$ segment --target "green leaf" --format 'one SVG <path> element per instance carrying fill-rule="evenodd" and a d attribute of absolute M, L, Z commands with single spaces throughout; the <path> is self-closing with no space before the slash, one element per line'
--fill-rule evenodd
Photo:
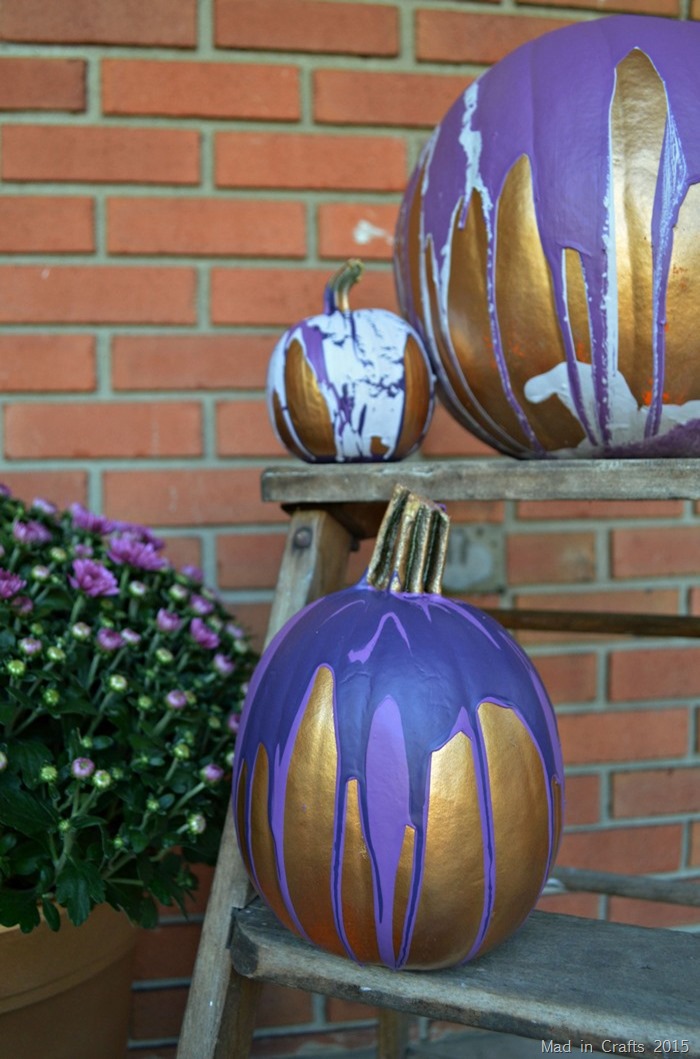
<path fill-rule="evenodd" d="M 77 926 L 81 925 L 87 918 L 94 904 L 102 902 L 105 897 L 105 886 L 95 865 L 85 861 L 77 861 L 69 859 L 57 876 L 56 897 L 59 903 L 66 907 L 71 922 Z"/>
<path fill-rule="evenodd" d="M 6 927 L 10 927 L 18 925 L 23 933 L 27 933 L 40 924 L 40 918 L 37 901 L 37 894 L 33 891 L 16 891 L 0 888 L 0 924 Z"/>
<path fill-rule="evenodd" d="M 32 787 L 38 782 L 40 771 L 43 765 L 51 761 L 51 755 L 43 743 L 28 740 L 12 742 L 12 754 L 13 764 L 16 764 L 25 784 Z"/>
<path fill-rule="evenodd" d="M 42 910 L 47 924 L 50 929 L 55 932 L 59 931 L 61 923 L 60 914 L 54 902 L 44 898 L 42 900 Z"/>
<path fill-rule="evenodd" d="M 4 628 L 0 633 L 0 652 L 4 651 L 8 651 L 15 647 L 16 637 L 13 631 L 8 628 Z"/>
<path fill-rule="evenodd" d="M 6 771 L 0 774 L 0 823 L 30 837 L 52 830 L 57 826 L 58 817 L 53 807 L 30 792 L 21 788 L 19 777 Z"/>

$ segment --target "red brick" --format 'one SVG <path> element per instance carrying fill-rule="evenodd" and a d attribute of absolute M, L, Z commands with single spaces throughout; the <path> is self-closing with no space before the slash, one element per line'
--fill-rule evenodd
<path fill-rule="evenodd" d="M 448 456 L 491 457 L 495 455 L 494 450 L 469 431 L 453 417 L 441 403 L 437 403 L 429 430 L 422 444 L 422 451 L 425 456 L 440 458 Z"/>
<path fill-rule="evenodd" d="M 317 70 L 314 75 L 314 117 L 317 122 L 356 125 L 383 125 L 413 127 L 431 127 L 441 120 L 447 110 L 473 79 L 467 76 L 455 76 L 432 74 L 381 72 L 352 70 Z"/>
<path fill-rule="evenodd" d="M 93 227 L 93 201 L 88 197 L 7 195 L 0 197 L 0 253 L 82 253 L 94 251 L 95 247 Z"/>
<path fill-rule="evenodd" d="M 611 536 L 612 568 L 613 576 L 617 578 L 640 577 L 658 577 L 687 574 L 696 575 L 700 567 L 700 525 L 693 526 L 642 528 L 638 527 L 613 530 Z"/>
<path fill-rule="evenodd" d="M 197 0 L 150 0 L 146 5 L 139 0 L 61 0 L 60 4 L 52 0 L 21 0 L 21 3 L 6 3 L 0 9 L 0 40 L 51 43 L 80 44 L 115 44 L 145 46 L 193 47 L 197 41 L 196 26 Z"/>
<path fill-rule="evenodd" d="M 75 501 L 85 504 L 87 500 L 88 481 L 87 474 L 83 471 L 74 470 L 66 471 L 9 471 L 3 469 L 1 476 L 2 482 L 8 486 L 14 494 L 29 503 L 38 497 L 44 498 L 54 503 L 61 508 L 67 508 Z"/>
<path fill-rule="evenodd" d="M 597 694 L 597 656 L 591 653 L 572 653 L 568 654 L 538 656 L 532 660 L 552 700 L 557 705 L 593 701 Z"/>
<path fill-rule="evenodd" d="M 564 834 L 558 857 L 559 864 L 614 872 L 640 874 L 674 871 L 679 867 L 682 833 L 681 825 L 664 825 L 629 827 L 601 828 Z"/>
<path fill-rule="evenodd" d="M 618 817 L 637 817 L 653 815 L 700 812 L 700 766 L 693 767 L 654 769 L 619 772 L 613 775 L 613 816 Z"/>
<path fill-rule="evenodd" d="M 232 132 L 218 132 L 215 139 L 216 161 L 216 184 L 221 187 L 284 188 L 402 191 L 407 180 L 407 155 L 405 142 L 397 136 L 373 136 L 288 133 Z"/>
<path fill-rule="evenodd" d="M 673 17 L 677 17 L 679 13 L 679 0 L 565 0 L 565 7 L 573 9 L 584 9 L 596 11 L 603 13 L 624 13 L 646 15 L 657 15 Z M 561 0 L 515 0 L 518 5 L 534 5 L 546 7 L 562 6 Z"/>
<path fill-rule="evenodd" d="M 228 589 L 254 588 L 258 589 L 271 588 L 275 586 L 285 545 L 286 535 L 278 533 L 257 533 L 220 535 L 217 539 L 217 581 L 221 588 Z"/>
<path fill-rule="evenodd" d="M 213 268 L 211 272 L 211 316 L 214 324 L 250 324 L 291 326 L 302 318 L 322 312 L 323 291 L 329 277 L 328 270 L 309 269 L 237 268 Z M 352 294 L 352 307 L 357 308 L 375 306 L 397 311 L 392 273 L 388 271 L 366 272 Z"/>
<path fill-rule="evenodd" d="M 686 709 L 667 709 L 663 710 L 614 711 L 559 714 L 558 719 L 559 732 L 562 744 L 564 760 L 567 766 L 584 765 L 606 762 L 621 762 L 651 760 L 684 755 L 687 750 L 689 715 Z"/>
<path fill-rule="evenodd" d="M 507 542 L 508 579 L 510 584 L 580 582 L 589 582 L 596 579 L 596 566 L 595 539 L 593 534 L 584 532 L 547 533 L 511 534 Z"/>
<path fill-rule="evenodd" d="M 204 526 L 286 521 L 287 517 L 280 507 L 260 500 L 260 470 L 256 468 L 175 469 L 163 470 L 106 470 L 103 475 L 106 514 L 113 518 L 124 518 L 144 524 L 166 526 Z"/>
<path fill-rule="evenodd" d="M 312 997 L 308 992 L 280 986 L 270 983 L 265 983 L 258 1005 L 256 1016 L 256 1026 L 262 1028 L 278 1027 L 290 1025 L 298 1025 L 313 1022 Z"/>
<path fill-rule="evenodd" d="M 372 1006 L 335 997 L 326 997 L 326 1019 L 331 1022 L 341 1022 L 364 1021 L 370 1018 L 376 1018 L 378 1014 L 378 1009 Z"/>
<path fill-rule="evenodd" d="M 700 694 L 700 647 L 683 647 L 679 648 L 661 648 L 612 652 L 610 657 L 609 694 L 613 701 L 635 700 L 642 701 L 657 699 L 664 700 L 694 696 Z"/>
<path fill-rule="evenodd" d="M 54 267 L 0 266 L 0 322 L 29 323 L 116 323 L 187 324 L 196 322 L 194 270 L 188 268 L 128 267 L 103 266 L 97 267 L 63 266 Z"/>
<path fill-rule="evenodd" d="M 681 500 L 659 501 L 589 501 L 585 500 L 557 501 L 522 501 L 517 504 L 517 517 L 521 520 L 579 519 L 600 521 L 608 519 L 627 518 L 671 518 L 683 515 L 684 505 Z"/>
<path fill-rule="evenodd" d="M 319 256 L 323 258 L 344 258 L 358 256 L 367 259 L 393 260 L 394 233 L 398 214 L 398 205 L 390 205 L 362 203 L 327 203 L 319 205 L 317 213 L 317 224 L 319 236 Z"/>
<path fill-rule="evenodd" d="M 691 843 L 690 858 L 689 862 L 690 866 L 700 866 L 700 820 L 691 824 Z"/>
<path fill-rule="evenodd" d="M 264 645 L 269 621 L 271 607 L 269 602 L 244 603 L 237 602 L 235 608 L 238 622 L 249 634 L 251 638 L 251 644 L 254 650 L 261 651 Z"/>
<path fill-rule="evenodd" d="M 523 16 L 479 14 L 455 11 L 420 9 L 416 13 L 416 57 L 419 61 L 458 62 L 487 64 L 494 63 L 519 46 L 548 32 L 572 24 L 567 21 Z"/>
<path fill-rule="evenodd" d="M 135 981 L 174 978 L 185 978 L 190 976 L 194 966 L 201 930 L 200 923 L 169 923 L 152 929 L 140 931 L 138 936 L 133 977 Z"/>
<path fill-rule="evenodd" d="M 597 823 L 600 817 L 600 780 L 596 774 L 585 775 L 567 776 L 565 788 L 565 805 L 564 820 L 566 826 Z"/>
<path fill-rule="evenodd" d="M 300 118 L 299 71 L 291 65 L 265 65 L 223 62 L 124 60 L 104 60 L 102 68 L 103 109 L 106 114 L 163 115 L 181 117 L 204 117 L 284 121 L 294 121 Z"/>
<path fill-rule="evenodd" d="M 130 128 L 98 126 L 64 126 L 24 125 L 4 127 L 3 134 L 2 176 L 5 180 L 67 182 L 169 184 L 192 185 L 199 181 L 199 134 L 193 130 Z"/>
<path fill-rule="evenodd" d="M 185 565 L 201 567 L 202 563 L 202 543 L 201 538 L 192 536 L 169 536 L 164 533 L 165 547 L 164 553 L 176 568 L 180 568 Z"/>
<path fill-rule="evenodd" d="M 216 438 L 217 452 L 219 456 L 267 456 L 278 458 L 287 454 L 285 448 L 278 439 L 271 425 L 265 401 L 261 400 L 239 400 L 218 403 L 216 409 Z"/>
<path fill-rule="evenodd" d="M 674 905 L 666 905 L 656 902 L 615 897 L 610 898 L 608 919 L 612 921 L 653 928 L 674 928 L 700 923 L 700 909 Z"/>
<path fill-rule="evenodd" d="M 331 4 L 314 0 L 216 0 L 215 15 L 215 39 L 217 46 L 244 49 L 295 51 L 318 53 L 339 53 L 364 56 L 394 56 L 398 54 L 398 11 L 393 7 L 364 3 L 360 13 L 355 3 L 335 2 Z"/>
<path fill-rule="evenodd" d="M 95 342 L 93 336 L 81 334 L 7 334 L 0 334 L 0 392 L 5 394 L 16 392 L 52 392 L 77 391 L 86 392 L 94 390 L 96 383 L 95 354 Z"/>
<path fill-rule="evenodd" d="M 107 207 L 108 251 L 115 254 L 226 255 L 234 256 L 303 257 L 306 252 L 306 210 L 302 202 L 262 201 L 233 201 L 199 198 L 129 198 L 110 199 Z"/>
<path fill-rule="evenodd" d="M 279 334 L 182 335 L 169 336 L 151 335 L 116 335 L 112 347 L 112 387 L 118 390 L 174 390 L 259 389 L 265 386 L 269 359 Z"/>
<path fill-rule="evenodd" d="M 85 84 L 85 63 L 79 60 L 65 59 L 7 57 L 0 59 L 0 111 L 26 110 L 79 112 L 85 110 L 86 103 Z"/>
<path fill-rule="evenodd" d="M 194 456 L 201 454 L 201 405 L 197 402 L 102 402 L 9 404 L 4 408 L 5 455 L 11 459 L 119 457 Z"/>

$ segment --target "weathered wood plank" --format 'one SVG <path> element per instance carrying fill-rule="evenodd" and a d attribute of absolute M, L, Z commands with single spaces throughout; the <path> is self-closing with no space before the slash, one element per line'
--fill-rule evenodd
<path fill-rule="evenodd" d="M 231 825 L 224 829 L 178 1046 L 177 1059 L 231 1059 L 232 1054 L 243 1056 L 248 1054 L 241 1042 L 253 1027 L 256 993 L 234 972 L 227 949 L 228 933 L 232 908 L 245 906 L 254 895 L 246 874 Z M 288 619 L 307 602 L 342 586 L 352 537 L 328 513 L 318 511 L 298 512 L 291 521 L 266 637 L 268 643 Z"/>
<path fill-rule="evenodd" d="M 267 909 L 257 902 L 236 914 L 230 954 L 236 969 L 246 976 L 421 1015 L 563 1044 L 573 1041 L 572 1051 L 579 1051 L 582 1040 L 603 1051 L 603 1042 L 635 1042 L 653 1055 L 656 1040 L 678 1041 L 678 1051 L 692 1059 L 700 1059 L 700 939 L 686 932 L 647 929 L 535 911 L 516 935 L 472 964 L 437 972 L 395 973 L 382 968 L 359 966 L 350 961 L 321 952 L 282 928 Z"/>
<path fill-rule="evenodd" d="M 490 614 L 506 628 L 516 630 L 569 632 L 578 633 L 613 635 L 617 634 L 642 637 L 678 637 L 693 638 L 700 637 L 700 618 L 696 616 L 643 614 L 589 611 L 566 611 L 538 609 L 498 608 L 484 608 L 486 613 Z"/>
<path fill-rule="evenodd" d="M 700 461 L 691 459 L 518 461 L 510 458 L 495 457 L 445 461 L 413 460 L 395 464 L 316 465 L 293 462 L 268 468 L 262 474 L 262 497 L 283 504 L 324 504 L 387 501 L 397 482 L 436 501 L 526 499 L 568 499 L 599 500 L 700 498 Z"/>
<path fill-rule="evenodd" d="M 680 905 L 690 907 L 700 907 L 700 879 L 662 879 L 646 876 L 636 876 L 566 867 L 555 867 L 549 879 L 560 883 L 565 891 L 591 892 Z M 698 1003 L 700 1008 L 700 997 Z"/>

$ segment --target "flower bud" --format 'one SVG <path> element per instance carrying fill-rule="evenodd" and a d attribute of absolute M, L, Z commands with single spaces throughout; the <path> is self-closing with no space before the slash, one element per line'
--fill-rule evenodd
<path fill-rule="evenodd" d="M 135 598 L 142 598 L 146 595 L 148 590 L 146 585 L 140 581 L 134 580 L 129 583 L 128 590 L 130 594 Z"/>
<path fill-rule="evenodd" d="M 51 573 L 49 568 L 42 564 L 37 564 L 31 569 L 29 577 L 33 580 L 39 582 L 46 582 L 49 578 Z"/>
<path fill-rule="evenodd" d="M 0 751 L 0 772 L 4 771 L 7 767 L 9 762 L 8 763 L 8 758 L 6 754 L 2 751 Z"/>
<path fill-rule="evenodd" d="M 42 782 L 49 783 L 54 783 L 58 777 L 58 771 L 54 765 L 44 765 L 40 770 L 40 778 Z"/>
<path fill-rule="evenodd" d="M 184 742 L 178 742 L 173 748 L 173 754 L 175 758 L 182 761 L 190 759 L 191 753 L 190 747 Z"/>
<path fill-rule="evenodd" d="M 61 834 L 67 834 L 71 829 L 72 825 L 70 819 L 61 819 L 58 825 L 58 829 Z"/>
<path fill-rule="evenodd" d="M 240 715 L 235 713 L 230 713 L 227 719 L 227 726 L 230 731 L 235 734 L 238 732 L 240 725 Z"/>
<path fill-rule="evenodd" d="M 47 651 L 47 656 L 51 662 L 60 662 L 65 660 L 66 656 L 62 648 L 52 644 Z"/>
<path fill-rule="evenodd" d="M 221 719 L 217 715 L 213 715 L 208 718 L 207 724 L 209 728 L 214 731 L 218 731 L 221 729 L 222 725 Z"/>
<path fill-rule="evenodd" d="M 183 602 L 188 599 L 189 593 L 187 589 L 183 585 L 176 583 L 171 586 L 168 592 L 169 597 L 177 602 Z"/>
<path fill-rule="evenodd" d="M 135 646 L 139 644 L 142 638 L 140 634 L 129 628 L 126 628 L 122 630 L 121 634 L 124 641 L 131 646 Z"/>
<path fill-rule="evenodd" d="M 147 799 L 146 806 L 149 812 L 158 812 L 160 809 L 160 804 L 157 798 L 151 796 Z"/>
<path fill-rule="evenodd" d="M 87 624 L 83 622 L 77 622 L 70 628 L 71 635 L 77 640 L 83 642 L 89 640 L 92 632 L 91 627 Z"/>
<path fill-rule="evenodd" d="M 59 547 L 52 547 L 49 552 L 50 557 L 57 562 L 62 562 L 66 560 L 68 556 L 66 552 L 63 548 Z"/>
<path fill-rule="evenodd" d="M 183 709 L 187 704 L 187 698 L 184 692 L 178 689 L 173 689 L 165 697 L 166 704 L 172 709 L 179 710 Z"/>
<path fill-rule="evenodd" d="M 218 765 L 214 763 L 209 763 L 201 770 L 200 775 L 203 782 L 214 785 L 221 781 L 224 775 L 224 770 Z"/>
<path fill-rule="evenodd" d="M 109 772 L 105 770 L 97 770 L 92 777 L 92 781 L 95 787 L 100 790 L 104 790 L 110 787 L 112 783 L 112 778 Z"/>
<path fill-rule="evenodd" d="M 112 674 L 108 679 L 108 685 L 111 690 L 118 693 L 123 693 L 128 688 L 128 681 L 123 675 L 117 674 Z"/>
<path fill-rule="evenodd" d="M 42 642 L 38 639 L 34 637 L 26 637 L 19 642 L 19 648 L 25 656 L 31 658 L 41 653 L 43 646 Z"/>
<path fill-rule="evenodd" d="M 58 705 L 61 697 L 58 689 L 54 687 L 51 687 L 44 690 L 42 695 L 43 700 L 48 707 L 53 707 Z"/>
<path fill-rule="evenodd" d="M 160 647 L 155 651 L 155 656 L 159 663 L 163 665 L 170 665 L 174 660 L 174 656 L 172 652 L 166 648 Z"/>
<path fill-rule="evenodd" d="M 90 758 L 84 757 L 75 758 L 71 763 L 71 772 L 74 777 L 78 779 L 86 779 L 93 775 L 95 771 L 95 764 Z"/>
<path fill-rule="evenodd" d="M 143 712 L 149 712 L 153 707 L 153 700 L 147 695 L 140 695 L 137 700 L 137 708 Z"/>
<path fill-rule="evenodd" d="M 188 832 L 194 835 L 200 834 L 204 832 L 206 828 L 206 820 L 202 814 L 190 814 L 187 819 L 186 827 Z"/>
<path fill-rule="evenodd" d="M 25 663 L 18 659 L 11 659 L 5 664 L 11 676 L 16 677 L 20 677 L 25 673 L 26 669 Z"/>

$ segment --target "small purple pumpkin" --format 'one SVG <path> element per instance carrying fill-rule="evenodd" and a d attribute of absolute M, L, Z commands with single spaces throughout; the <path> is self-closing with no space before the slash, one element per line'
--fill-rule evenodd
<path fill-rule="evenodd" d="M 563 770 L 554 712 L 536 671 L 523 651 L 496 621 L 463 602 L 443 597 L 439 591 L 448 519 L 441 509 L 398 489 L 385 519 L 368 572 L 355 586 L 319 599 L 290 620 L 265 651 L 250 687 L 239 731 L 233 781 L 233 802 L 239 846 L 253 885 L 282 923 L 326 951 L 391 968 L 439 968 L 467 961 L 495 946 L 519 927 L 536 903 L 553 862 L 561 831 Z"/>
<path fill-rule="evenodd" d="M 429 427 L 433 406 L 433 375 L 420 339 L 411 326 L 395 314 L 383 309 L 349 310 L 348 291 L 361 275 L 363 265 L 352 259 L 332 277 L 326 288 L 323 313 L 300 322 L 283 334 L 273 351 L 269 367 L 267 392 L 270 418 L 281 442 L 294 454 L 310 462 L 374 462 L 400 460 L 415 450 Z"/>

